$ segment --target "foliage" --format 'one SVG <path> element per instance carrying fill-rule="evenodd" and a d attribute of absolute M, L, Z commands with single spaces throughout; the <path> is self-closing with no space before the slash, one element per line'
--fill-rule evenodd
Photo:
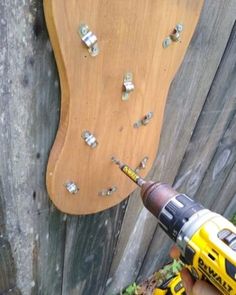
<path fill-rule="evenodd" d="M 165 282 L 175 275 L 181 271 L 183 267 L 183 263 L 179 260 L 173 260 L 173 262 L 164 266 L 164 267 L 155 273 L 148 279 L 139 285 L 139 286 L 135 283 L 132 284 L 127 287 L 124 291 L 119 294 L 121 295 L 133 295 L 148 294 L 152 294 L 155 288 L 160 286 Z"/>
<path fill-rule="evenodd" d="M 236 211 L 233 215 L 233 216 L 230 221 L 236 226 Z"/>
<path fill-rule="evenodd" d="M 137 283 L 134 283 L 130 285 L 125 289 L 125 291 L 120 294 L 122 295 L 137 295 L 138 289 L 139 287 L 135 284 Z"/>

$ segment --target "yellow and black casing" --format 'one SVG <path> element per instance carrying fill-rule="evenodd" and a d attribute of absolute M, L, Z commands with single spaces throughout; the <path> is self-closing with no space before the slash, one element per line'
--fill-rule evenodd
<path fill-rule="evenodd" d="M 209 281 L 220 291 L 226 295 L 236 295 L 236 227 L 224 217 L 205 208 L 201 205 L 197 203 L 187 196 L 182 194 L 178 194 L 167 201 L 157 216 L 160 225 L 167 234 L 174 240 L 181 250 L 181 259 L 189 268 L 196 279 L 205 279 Z"/>
<path fill-rule="evenodd" d="M 212 212 L 206 213 L 209 217 L 189 239 L 183 254 L 185 262 L 186 263 L 191 266 L 191 271 L 194 276 L 199 279 L 207 279 L 224 294 L 229 295 L 236 295 L 236 230 L 235 226 L 222 216 Z M 178 238 L 177 243 L 178 245 Z"/>
<path fill-rule="evenodd" d="M 180 273 L 175 276 L 174 276 L 166 282 L 157 288 L 153 290 L 153 295 L 186 295 L 186 294 L 181 278 Z"/>

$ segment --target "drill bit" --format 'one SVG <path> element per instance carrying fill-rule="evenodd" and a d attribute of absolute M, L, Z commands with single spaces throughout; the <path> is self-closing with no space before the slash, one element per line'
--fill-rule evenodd
<path fill-rule="evenodd" d="M 141 186 L 147 182 L 142 178 L 132 169 L 127 165 L 123 163 L 119 160 L 117 159 L 113 156 L 111 159 L 115 164 L 119 166 L 120 170 L 134 182 L 140 187 L 143 187 Z"/>

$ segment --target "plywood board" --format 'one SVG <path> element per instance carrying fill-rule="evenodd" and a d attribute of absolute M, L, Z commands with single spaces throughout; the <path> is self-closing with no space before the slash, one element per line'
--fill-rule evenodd
<path fill-rule="evenodd" d="M 61 211 L 72 214 L 87 214 L 97 212 L 113 206 L 125 198 L 135 189 L 135 185 L 120 172 L 110 160 L 113 155 L 135 168 L 145 156 L 149 158 L 147 167 L 141 174 L 145 177 L 150 169 L 155 158 L 158 146 L 166 98 L 171 81 L 183 58 L 195 28 L 201 9 L 203 1 L 162 1 L 112 1 L 108 2 L 103 0 L 83 1 L 44 0 L 47 23 L 59 70 L 62 90 L 61 118 L 56 140 L 49 159 L 47 174 L 47 186 L 50 197 L 54 203 Z M 81 23 L 87 23 L 97 37 L 100 51 L 99 56 L 91 57 L 78 34 L 78 28 Z M 135 88 L 128 101 L 121 100 L 123 77 L 128 70 L 133 73 Z M 172 33 L 175 25 L 180 23 L 184 25 L 184 30 L 181 34 L 181 42 L 172 43 L 168 48 L 163 49 L 163 40 Z M 84 130 L 88 130 L 96 136 L 99 144 L 95 149 L 91 149 L 80 136 Z M 145 116 L 149 112 L 153 112 L 154 116 L 149 125 L 134 128 L 134 123 Z M 76 194 L 70 194 L 63 185 L 71 181 L 75 182 L 81 190 Z M 100 196 L 99 192 L 114 186 L 118 189 L 113 195 L 108 197 Z"/>

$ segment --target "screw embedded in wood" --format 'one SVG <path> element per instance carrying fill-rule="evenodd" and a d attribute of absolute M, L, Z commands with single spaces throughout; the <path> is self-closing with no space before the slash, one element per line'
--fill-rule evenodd
<path fill-rule="evenodd" d="M 144 126 L 148 124 L 151 120 L 153 117 L 153 112 L 148 112 L 143 118 L 135 122 L 133 126 L 134 128 L 138 128 L 142 126 L 142 125 Z"/>
<path fill-rule="evenodd" d="M 99 54 L 99 48 L 97 42 L 97 38 L 89 29 L 88 25 L 84 24 L 81 24 L 78 30 L 78 32 L 82 40 L 88 48 L 88 50 L 91 56 L 95 57 L 96 56 Z"/>
<path fill-rule="evenodd" d="M 180 41 L 180 33 L 183 31 L 184 27 L 181 23 L 177 24 L 170 35 L 164 39 L 163 44 L 162 42 L 163 48 L 165 48 L 169 47 L 172 42 L 176 42 Z"/>
<path fill-rule="evenodd" d="M 121 164 L 120 160 L 117 159 L 113 156 L 112 155 L 111 161 L 117 165 L 120 165 Z"/>
<path fill-rule="evenodd" d="M 133 83 L 133 74 L 131 72 L 127 72 L 124 76 L 123 87 L 122 100 L 128 100 L 129 96 L 129 94 L 133 91 L 135 87 Z"/>
<path fill-rule="evenodd" d="M 70 181 L 71 182 L 68 182 L 64 185 L 66 189 L 67 189 L 69 193 L 74 194 L 78 193 L 79 189 L 79 187 L 74 182 Z"/>
<path fill-rule="evenodd" d="M 183 25 L 181 24 L 177 24 L 175 28 L 178 33 L 179 31 L 179 33 L 183 31 Z"/>
<path fill-rule="evenodd" d="M 146 155 L 141 161 L 137 168 L 136 167 L 135 172 L 139 173 L 138 172 L 142 169 L 145 169 L 147 165 L 148 159 L 149 159 Z"/>
<path fill-rule="evenodd" d="M 145 125 L 147 125 L 149 123 L 153 116 L 153 112 L 148 112 L 142 120 L 142 124 Z"/>
<path fill-rule="evenodd" d="M 107 189 L 105 189 L 98 193 L 99 196 L 111 196 L 117 191 L 117 187 L 115 186 L 113 186 Z"/>
<path fill-rule="evenodd" d="M 162 44 L 163 46 L 163 48 L 165 48 L 169 47 L 172 42 L 171 38 L 170 37 L 166 37 L 168 38 L 165 38 Z"/>
<path fill-rule="evenodd" d="M 80 34 L 83 38 L 89 31 L 89 29 L 88 25 L 84 24 L 81 24 L 79 28 Z"/>
<path fill-rule="evenodd" d="M 93 148 L 97 147 L 98 143 L 96 138 L 92 133 L 87 130 L 83 131 L 81 136 L 90 147 Z"/>

